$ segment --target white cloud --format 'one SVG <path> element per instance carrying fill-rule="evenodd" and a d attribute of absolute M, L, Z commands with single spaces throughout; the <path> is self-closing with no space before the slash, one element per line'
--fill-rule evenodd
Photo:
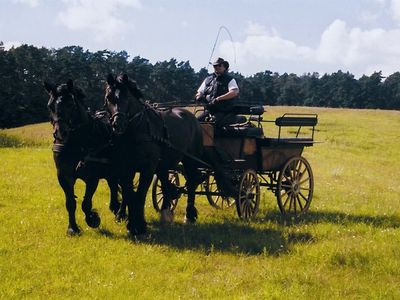
<path fill-rule="evenodd" d="M 63 0 L 67 7 L 65 11 L 59 13 L 58 18 L 59 22 L 72 30 L 87 30 L 92 33 L 93 33 L 96 40 L 109 39 L 113 39 L 118 34 L 126 30 L 128 24 L 117 15 L 123 9 L 140 9 L 141 5 L 140 0 L 116 0 L 112 1 L 108 0 Z"/>
<path fill-rule="evenodd" d="M 359 16 L 359 20 L 366 23 L 371 23 L 377 21 L 377 18 L 378 20 L 380 14 L 375 12 L 367 11 L 362 11 Z"/>
<path fill-rule="evenodd" d="M 16 48 L 22 45 L 22 43 L 18 41 L 5 41 L 7 42 L 3 42 L 3 46 L 5 50 L 8 50 L 12 48 L 12 47 Z"/>
<path fill-rule="evenodd" d="M 38 0 L 13 0 L 14 3 L 19 3 L 28 5 L 33 8 L 33 7 L 37 7 L 38 6 L 40 1 Z"/>
<path fill-rule="evenodd" d="M 339 70 L 349 71 L 358 76 L 376 71 L 382 70 L 384 74 L 390 74 L 400 69 L 400 28 L 386 30 L 378 28 L 370 30 L 363 30 L 357 27 L 349 28 L 343 20 L 335 20 L 325 29 L 320 38 L 318 45 L 314 48 L 297 44 L 280 36 L 273 30 L 267 30 L 258 24 L 250 23 L 248 33 L 244 41 L 234 43 L 237 54 L 237 71 L 247 74 L 253 74 L 267 69 L 280 72 L 294 72 L 300 74 L 313 71 L 332 72 Z M 233 61 L 234 57 L 231 41 L 223 41 L 219 48 L 219 55 Z"/>
<path fill-rule="evenodd" d="M 390 5 L 392 16 L 394 20 L 400 23 L 400 0 L 391 0 L 391 5 Z"/>

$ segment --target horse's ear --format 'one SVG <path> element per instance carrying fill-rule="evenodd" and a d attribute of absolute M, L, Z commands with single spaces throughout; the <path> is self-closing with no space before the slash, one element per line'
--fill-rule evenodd
<path fill-rule="evenodd" d="M 108 74 L 107 78 L 107 82 L 109 85 L 113 85 L 115 83 L 115 79 L 113 74 L 109 73 L 111 74 Z"/>
<path fill-rule="evenodd" d="M 129 78 L 127 74 L 125 72 L 122 76 L 122 79 L 124 83 L 128 83 L 129 82 Z"/>
<path fill-rule="evenodd" d="M 68 86 L 69 91 L 73 91 L 74 87 L 74 85 L 72 79 L 68 79 L 67 84 L 67 88 Z"/>
<path fill-rule="evenodd" d="M 54 92 L 55 88 L 54 85 L 46 81 L 43 82 L 44 87 L 49 95 L 51 93 Z"/>

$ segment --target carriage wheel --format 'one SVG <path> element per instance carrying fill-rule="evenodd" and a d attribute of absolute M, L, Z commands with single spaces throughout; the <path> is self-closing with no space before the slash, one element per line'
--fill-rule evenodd
<path fill-rule="evenodd" d="M 258 177 L 255 171 L 251 169 L 247 169 L 242 175 L 240 181 L 239 192 L 238 197 L 235 201 L 238 215 L 240 219 L 248 220 L 252 218 L 257 214 L 259 206 L 260 198 L 260 186 Z"/>
<path fill-rule="evenodd" d="M 207 199 L 211 206 L 218 209 L 222 209 L 227 208 L 232 206 L 235 202 L 234 198 L 218 195 L 211 195 L 207 194 Z M 215 177 L 213 175 L 209 175 L 205 181 L 204 181 L 203 185 L 206 193 L 219 193 Z"/>
<path fill-rule="evenodd" d="M 278 178 L 277 195 L 277 199 L 280 210 L 283 215 L 290 215 L 297 216 L 303 214 L 308 210 L 312 200 L 314 183 L 312 170 L 310 165 L 306 159 L 302 157 L 293 157 L 287 162 L 281 171 Z"/>
<path fill-rule="evenodd" d="M 155 174 L 153 185 L 152 188 L 152 200 L 154 209 L 158 212 L 162 211 L 161 210 L 162 203 L 164 198 L 161 188 L 161 183 Z M 177 187 L 180 185 L 179 176 L 178 172 L 170 172 L 169 175 L 169 179 L 170 183 Z M 175 198 L 171 200 L 171 211 L 174 211 L 177 205 L 178 200 L 180 197 L 181 193 L 179 192 Z"/>

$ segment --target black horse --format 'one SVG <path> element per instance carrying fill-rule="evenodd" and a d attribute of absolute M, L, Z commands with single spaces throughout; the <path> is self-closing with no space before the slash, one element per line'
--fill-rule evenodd
<path fill-rule="evenodd" d="M 196 222 L 198 215 L 195 206 L 195 191 L 201 180 L 198 168 L 199 163 L 193 157 L 201 157 L 203 148 L 201 126 L 193 114 L 186 110 L 177 108 L 162 112 L 157 111 L 141 100 L 143 95 L 134 82 L 130 80 L 126 74 L 116 77 L 110 74 L 107 79 L 105 95 L 105 104 L 111 116 L 111 122 L 117 138 L 113 164 L 117 171 L 122 191 L 123 198 L 128 204 L 128 221 L 127 228 L 130 233 L 134 235 L 146 233 L 146 225 L 144 213 L 145 198 L 155 172 L 161 182 L 164 199 L 162 206 L 162 217 L 170 213 L 170 202 L 176 194 L 174 187 L 168 180 L 168 170 L 175 168 L 180 161 L 183 165 L 188 194 L 188 201 L 186 211 L 185 222 Z M 133 191 L 132 180 L 136 171 L 140 173 L 139 183 L 136 191 Z"/>
<path fill-rule="evenodd" d="M 86 223 L 93 228 L 97 228 L 100 224 L 100 218 L 97 212 L 92 209 L 92 197 L 97 188 L 100 177 L 107 179 L 111 194 L 110 204 L 109 209 L 115 213 L 119 210 L 120 205 L 118 199 L 118 181 L 113 179 L 107 159 L 110 155 L 109 142 L 111 130 L 107 130 L 107 125 L 89 115 L 82 101 L 84 94 L 80 89 L 74 87 L 71 79 L 65 84 L 55 86 L 45 81 L 44 85 L 50 97 L 48 104 L 51 122 L 53 124 L 54 132 L 53 156 L 57 170 L 57 175 L 59 183 L 65 193 L 66 201 L 66 206 L 69 216 L 68 235 L 77 235 L 81 231 L 75 220 L 76 202 L 74 192 L 74 187 L 77 177 L 86 182 L 86 189 L 82 205 L 82 209 L 85 214 Z M 86 159 L 86 163 L 82 164 Z"/>

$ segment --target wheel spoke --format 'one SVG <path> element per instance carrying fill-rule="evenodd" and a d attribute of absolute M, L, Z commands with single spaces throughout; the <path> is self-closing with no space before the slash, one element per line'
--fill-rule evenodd
<path fill-rule="evenodd" d="M 301 185 L 306 182 L 311 178 L 309 177 L 308 177 L 302 181 L 301 181 L 297 184 Z"/>
<path fill-rule="evenodd" d="M 288 184 L 281 184 L 281 187 L 292 188 L 292 186 Z"/>
<path fill-rule="evenodd" d="M 248 217 L 251 217 L 252 215 L 252 209 L 250 205 L 248 204 L 250 203 L 246 203 L 249 205 L 247 205 Z"/>
<path fill-rule="evenodd" d="M 308 198 L 306 198 L 300 191 L 299 194 L 307 203 L 309 201 Z"/>
<path fill-rule="evenodd" d="M 281 198 L 287 194 L 289 194 L 287 193 L 291 190 L 281 190 L 280 192 L 284 191 L 282 192 L 284 193 L 280 194 Z"/>
<path fill-rule="evenodd" d="M 291 211 L 292 203 L 292 196 L 290 193 L 289 198 L 289 207 L 288 211 L 290 212 Z"/>
<path fill-rule="evenodd" d="M 254 208 L 256 206 L 257 202 L 257 195 L 254 195 L 254 197 L 251 201 L 251 203 L 255 204 L 254 205 Z"/>
<path fill-rule="evenodd" d="M 300 208 L 302 212 L 304 208 L 303 207 L 301 203 L 301 201 L 298 195 L 296 195 L 296 198 L 300 207 Z"/>
<path fill-rule="evenodd" d="M 298 189 L 303 190 L 309 191 L 312 189 L 310 188 L 301 187 Z"/>
<path fill-rule="evenodd" d="M 292 169 L 291 164 L 288 164 L 288 172 L 287 172 L 289 177 L 288 178 L 286 174 L 285 173 L 285 177 L 289 179 L 290 180 L 292 180 L 293 176 L 292 178 Z"/>
<path fill-rule="evenodd" d="M 283 207 L 286 207 L 287 203 L 290 198 L 290 197 L 289 193 L 286 197 L 286 198 L 284 202 Z"/>
<path fill-rule="evenodd" d="M 297 176 L 297 180 L 300 181 L 301 181 L 302 177 L 303 179 L 304 174 L 308 173 L 307 172 L 307 169 L 305 165 L 304 166 L 304 170 L 300 171 L 299 169 L 299 175 Z"/>
<path fill-rule="evenodd" d="M 300 160 L 298 160 L 296 166 L 296 171 L 295 178 L 297 179 L 299 174 L 300 174 L 302 167 L 303 162 Z"/>
<path fill-rule="evenodd" d="M 296 205 L 297 207 L 296 202 L 296 196 L 294 195 L 291 197 L 293 198 L 294 212 L 296 214 L 297 214 L 297 210 Z"/>
<path fill-rule="evenodd" d="M 252 204 L 254 204 L 252 200 L 249 199 L 248 204 L 249 207 L 252 211 L 254 209 L 254 205 Z"/>
<path fill-rule="evenodd" d="M 293 181 L 291 177 L 289 177 L 285 174 L 283 174 L 284 176 L 287 180 L 287 181 L 292 182 Z"/>
<path fill-rule="evenodd" d="M 257 187 L 257 183 L 255 181 L 250 188 L 249 191 L 249 192 L 253 192 Z"/>

